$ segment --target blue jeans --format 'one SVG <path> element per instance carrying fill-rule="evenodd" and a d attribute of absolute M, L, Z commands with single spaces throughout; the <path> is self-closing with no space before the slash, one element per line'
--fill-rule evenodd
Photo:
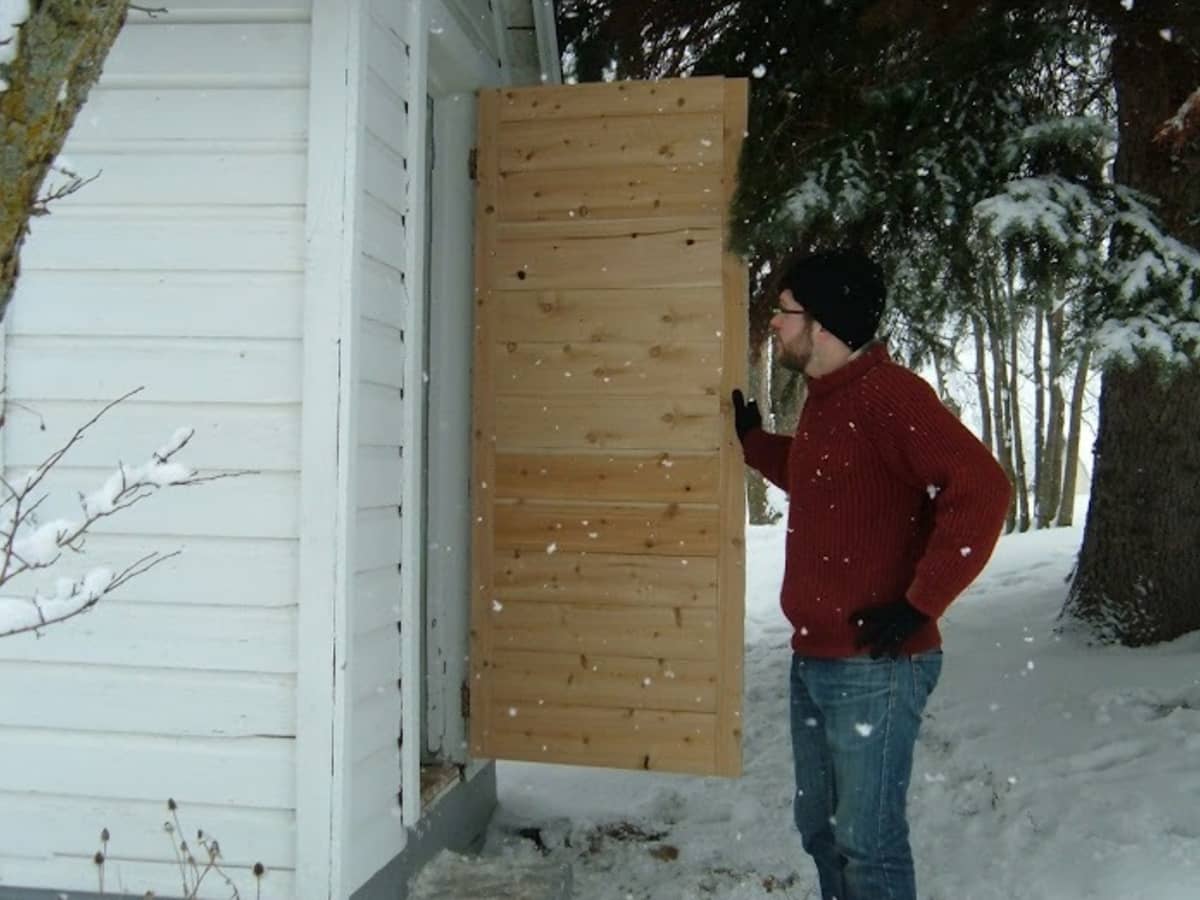
<path fill-rule="evenodd" d="M 925 703 L 941 675 L 942 657 L 940 650 L 914 656 L 875 660 L 866 657 L 823 659 L 793 655 L 791 674 L 791 719 L 796 785 L 794 815 L 804 848 L 816 861 L 822 900 L 916 900 L 916 887 L 906 814 L 906 798 L 911 775 L 914 747 Z"/>

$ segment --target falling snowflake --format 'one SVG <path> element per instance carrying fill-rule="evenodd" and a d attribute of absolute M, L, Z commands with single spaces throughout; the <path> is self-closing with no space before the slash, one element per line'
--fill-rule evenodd
<path fill-rule="evenodd" d="M 752 71 L 752 75 L 756 78 L 763 78 L 766 73 L 766 66 L 760 63 L 759 65 L 755 66 Z"/>
<path fill-rule="evenodd" d="M 546 546 L 546 554 L 554 554 L 557 550 L 557 543 L 553 542 Z"/>
<path fill-rule="evenodd" d="M 868 723 L 857 723 L 855 726 L 855 731 L 864 738 L 870 736 L 873 730 L 873 726 Z"/>

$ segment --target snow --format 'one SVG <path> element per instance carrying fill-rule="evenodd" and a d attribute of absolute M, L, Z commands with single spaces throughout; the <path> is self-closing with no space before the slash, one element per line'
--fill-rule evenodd
<path fill-rule="evenodd" d="M 1200 633 L 1148 650 L 1090 647 L 1071 635 L 1054 631 L 1083 530 L 1079 527 L 1004 537 L 984 574 L 943 619 L 945 665 L 919 740 L 909 806 L 921 900 L 1195 900 L 1200 891 L 1200 653 Z M 746 691 L 743 777 L 735 780 L 507 762 L 498 763 L 500 802 L 479 866 L 499 871 L 522 858 L 543 858 L 518 828 L 537 829 L 551 859 L 571 863 L 578 900 L 680 900 L 684 898 L 816 898 L 815 874 L 791 822 L 792 775 L 788 729 L 788 627 L 777 607 L 786 527 L 782 524 L 747 529 Z"/>

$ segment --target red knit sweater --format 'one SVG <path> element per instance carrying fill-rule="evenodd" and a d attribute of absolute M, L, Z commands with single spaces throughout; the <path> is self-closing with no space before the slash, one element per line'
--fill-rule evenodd
<path fill-rule="evenodd" d="M 927 382 L 891 360 L 884 346 L 877 343 L 829 375 L 808 380 L 808 396 L 793 438 L 757 430 L 745 435 L 745 461 L 789 493 L 788 531 L 781 605 L 794 630 L 792 646 L 796 652 L 817 657 L 861 656 L 850 616 L 859 610 L 904 598 L 931 618 L 902 648 L 908 654 L 940 647 L 937 619 L 983 569 L 1002 530 L 1010 500 L 1010 483 L 990 452 L 940 401 Z"/>

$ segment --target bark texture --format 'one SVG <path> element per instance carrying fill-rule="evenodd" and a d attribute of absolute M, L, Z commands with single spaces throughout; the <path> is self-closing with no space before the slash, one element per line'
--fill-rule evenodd
<path fill-rule="evenodd" d="M 0 96 L 0 244 L 0 321 L 5 315 L 19 272 L 19 253 L 51 165 L 60 153 L 76 117 L 101 72 L 104 61 L 126 18 L 128 0 L 44 0 L 35 4 L 27 22 L 20 28 L 17 56 L 0 74 L 10 85 Z"/>

